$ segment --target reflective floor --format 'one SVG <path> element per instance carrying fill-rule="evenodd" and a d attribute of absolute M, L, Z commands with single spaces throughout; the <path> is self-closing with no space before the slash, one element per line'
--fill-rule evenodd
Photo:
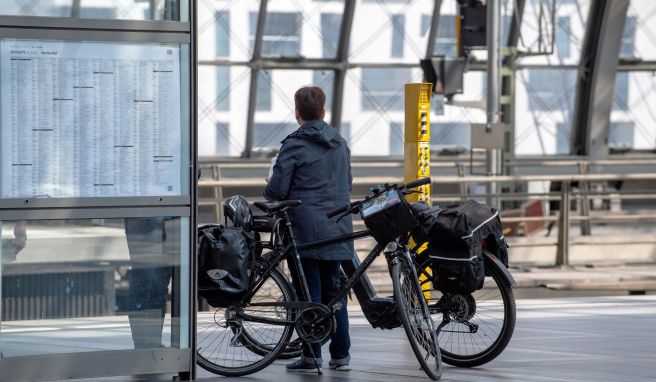
<path fill-rule="evenodd" d="M 656 381 L 656 295 L 641 296 L 587 297 L 548 299 L 526 299 L 517 301 L 518 314 L 515 334 L 508 347 L 500 357 L 483 367 L 468 369 L 445 366 L 442 381 Z M 372 329 L 358 310 L 351 310 L 352 353 L 351 372 L 324 371 L 324 375 L 288 373 L 284 369 L 285 361 L 278 361 L 261 372 L 242 378 L 225 378 L 213 375 L 198 367 L 198 380 L 206 382 L 233 381 L 319 382 L 344 381 L 427 381 L 411 354 L 402 330 L 385 331 Z M 172 380 L 172 375 L 92 379 L 85 382 Z M 329 355 L 326 347 L 323 354 Z"/>

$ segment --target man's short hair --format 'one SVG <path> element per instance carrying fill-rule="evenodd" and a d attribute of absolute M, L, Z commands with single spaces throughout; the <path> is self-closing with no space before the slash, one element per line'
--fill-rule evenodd
<path fill-rule="evenodd" d="M 304 122 L 323 118 L 325 104 L 326 98 L 325 94 L 321 88 L 316 86 L 306 86 L 308 87 L 303 87 L 297 90 L 294 96 L 295 106 Z"/>

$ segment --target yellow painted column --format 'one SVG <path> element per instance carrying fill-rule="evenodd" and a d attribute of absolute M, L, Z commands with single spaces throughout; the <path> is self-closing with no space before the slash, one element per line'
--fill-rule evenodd
<path fill-rule="evenodd" d="M 404 178 L 405 182 L 413 181 L 430 175 L 430 100 L 432 92 L 432 83 L 412 83 L 405 85 L 405 113 L 404 136 Z M 406 199 L 410 202 L 419 201 L 426 201 L 430 206 L 431 202 L 430 184 L 419 187 L 420 194 L 408 194 Z M 426 300 L 430 300 L 430 284 L 423 273 L 419 278 Z M 426 249 L 426 245 L 422 245 L 416 252 L 421 253 Z M 415 246 L 413 241 L 410 246 Z"/>
<path fill-rule="evenodd" d="M 428 83 L 414 83 L 405 85 L 405 108 L 404 141 L 404 176 L 405 182 L 416 180 L 424 177 L 430 176 L 430 99 L 432 92 L 432 84 Z M 427 201 L 430 205 L 430 185 L 426 185 L 419 188 L 420 194 L 410 194 L 407 198 L 409 202 L 420 200 Z"/>

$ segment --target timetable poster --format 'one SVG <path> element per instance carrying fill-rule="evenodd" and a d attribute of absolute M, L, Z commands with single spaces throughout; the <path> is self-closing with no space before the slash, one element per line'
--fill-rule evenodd
<path fill-rule="evenodd" d="M 169 45 L 73 42 L 51 42 L 24 40 L 2 40 L 0 65 L 2 128 L 2 198 L 35 197 L 93 197 L 179 195 L 181 179 L 180 54 L 178 47 Z"/>

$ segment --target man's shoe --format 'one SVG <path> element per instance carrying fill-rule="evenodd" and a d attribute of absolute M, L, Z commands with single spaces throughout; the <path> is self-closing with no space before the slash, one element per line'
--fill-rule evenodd
<path fill-rule="evenodd" d="M 341 371 L 347 371 L 351 370 L 351 369 L 349 365 L 350 361 L 350 356 L 347 357 L 342 359 L 331 359 L 329 362 L 329 368 L 334 370 Z"/>
<path fill-rule="evenodd" d="M 286 370 L 289 371 L 312 372 L 315 372 L 317 369 L 317 367 L 322 368 L 322 358 L 315 359 L 303 356 L 298 360 L 286 365 Z"/>

